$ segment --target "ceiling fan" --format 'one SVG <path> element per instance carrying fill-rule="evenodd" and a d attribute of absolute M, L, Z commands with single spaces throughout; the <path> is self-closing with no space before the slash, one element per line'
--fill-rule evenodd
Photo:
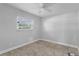
<path fill-rule="evenodd" d="M 52 5 L 52 3 L 40 3 L 39 6 L 40 4 L 40 9 L 39 13 L 43 13 L 45 11 L 51 13 L 53 11 L 47 7 L 51 7 Z"/>

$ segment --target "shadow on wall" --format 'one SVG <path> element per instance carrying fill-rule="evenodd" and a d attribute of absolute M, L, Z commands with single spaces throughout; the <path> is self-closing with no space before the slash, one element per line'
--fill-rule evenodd
<path fill-rule="evenodd" d="M 15 46 L 23 44 L 33 40 L 36 40 L 34 39 L 39 37 L 38 32 L 41 32 L 39 31 L 40 27 L 39 29 L 40 25 L 39 26 L 40 22 L 39 24 L 40 21 L 39 20 L 40 18 L 31 14 L 27 12 L 25 12 L 13 7 L 6 4 L 0 4 L 0 34 L 1 32 L 0 37 L 0 51 L 3 50 L 7 50 L 5 49 L 11 48 Z M 23 17 L 31 19 L 35 22 L 34 27 L 34 29 L 30 31 L 28 30 L 21 30 L 23 31 L 17 30 L 16 25 L 16 20 L 17 22 L 16 17 L 18 16 Z"/>
<path fill-rule="evenodd" d="M 78 38 L 79 38 L 78 35 L 78 30 L 79 26 L 78 28 L 79 24 L 78 17 L 78 12 L 71 12 L 73 13 L 68 13 L 63 15 L 59 15 L 54 17 L 48 18 L 50 19 L 46 19 L 44 20 L 43 18 L 43 36 L 41 37 L 55 41 L 60 42 L 67 44 L 78 46 L 79 46 L 78 41 L 79 43 Z"/>

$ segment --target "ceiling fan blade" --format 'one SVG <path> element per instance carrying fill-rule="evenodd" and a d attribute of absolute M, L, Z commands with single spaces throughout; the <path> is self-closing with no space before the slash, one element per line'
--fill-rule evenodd
<path fill-rule="evenodd" d="M 48 3 L 40 3 L 40 9 L 39 13 L 45 13 L 43 12 L 51 13 L 52 11 L 53 10 L 49 9 L 49 7 L 54 5 L 51 3 L 52 4 Z"/>
<path fill-rule="evenodd" d="M 47 8 L 43 8 L 49 12 L 52 12 L 52 10 Z"/>
<path fill-rule="evenodd" d="M 52 6 L 52 3 L 41 3 L 40 5 L 42 9 L 43 9 L 49 12 L 51 12 L 53 11 L 48 8 L 48 7 Z"/>

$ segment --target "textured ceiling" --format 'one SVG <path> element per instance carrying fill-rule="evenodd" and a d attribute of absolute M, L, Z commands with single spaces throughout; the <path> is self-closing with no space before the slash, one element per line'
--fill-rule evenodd
<path fill-rule="evenodd" d="M 77 11 L 79 10 L 79 4 L 77 3 L 15 3 L 11 4 L 10 2 L 10 5 L 20 9 L 24 11 L 28 12 L 41 17 L 44 17 L 57 15 L 67 13 Z"/>

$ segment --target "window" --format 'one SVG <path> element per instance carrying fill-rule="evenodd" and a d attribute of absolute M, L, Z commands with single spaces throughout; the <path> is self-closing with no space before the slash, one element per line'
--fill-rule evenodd
<path fill-rule="evenodd" d="M 22 30 L 26 29 L 27 30 L 32 30 L 33 28 L 33 20 L 28 18 L 21 17 L 17 17 L 17 22 L 16 20 L 17 25 L 17 29 Z"/>

